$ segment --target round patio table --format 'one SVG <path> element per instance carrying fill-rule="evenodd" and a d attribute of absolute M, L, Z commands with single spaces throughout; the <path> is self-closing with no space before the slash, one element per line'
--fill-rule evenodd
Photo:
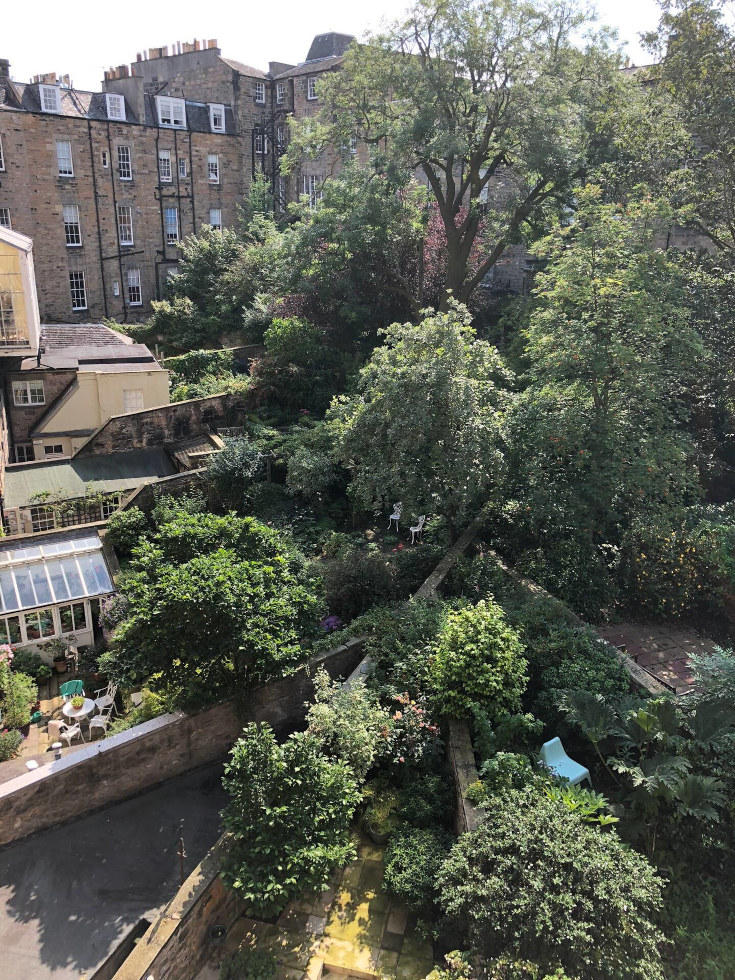
<path fill-rule="evenodd" d="M 71 700 L 67 701 L 62 708 L 63 715 L 68 719 L 72 721 L 81 721 L 94 712 L 95 706 L 95 702 L 91 699 L 85 697 L 83 705 L 78 708 L 74 708 Z"/>

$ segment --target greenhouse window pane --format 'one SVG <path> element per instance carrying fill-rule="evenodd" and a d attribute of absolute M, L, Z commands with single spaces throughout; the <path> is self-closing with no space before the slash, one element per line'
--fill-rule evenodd
<path fill-rule="evenodd" d="M 70 597 L 77 597 L 85 594 L 84 586 L 77 566 L 76 559 L 72 558 L 61 559 L 61 565 L 63 569 L 66 580 L 68 584 Z"/>
<path fill-rule="evenodd" d="M 41 632 L 42 636 L 45 637 L 53 636 L 55 632 L 53 613 L 50 608 L 40 610 L 39 617 Z"/>
<path fill-rule="evenodd" d="M 46 573 L 46 569 L 44 565 L 40 563 L 30 567 L 31 576 L 37 599 L 37 604 L 53 602 L 53 598 Z"/>
<path fill-rule="evenodd" d="M 11 644 L 19 643 L 21 639 L 20 618 L 17 616 L 7 618 L 7 624 L 10 636 L 10 640 Z"/>
<path fill-rule="evenodd" d="M 15 569 L 13 573 L 22 609 L 38 605 L 31 582 L 30 573 L 28 567 L 21 567 Z"/>
<path fill-rule="evenodd" d="M 8 611 L 18 609 L 20 605 L 15 589 L 13 575 L 9 570 L 2 570 L 0 573 L 0 595 L 2 596 L 3 610 Z"/>
<path fill-rule="evenodd" d="M 50 577 L 53 593 L 53 598 L 56 602 L 69 598 L 69 591 L 63 573 L 60 560 L 49 561 L 46 567 Z"/>
<path fill-rule="evenodd" d="M 112 588 L 103 559 L 99 552 L 95 554 L 80 555 L 78 559 L 85 582 L 87 594 L 92 595 L 112 590 Z"/>

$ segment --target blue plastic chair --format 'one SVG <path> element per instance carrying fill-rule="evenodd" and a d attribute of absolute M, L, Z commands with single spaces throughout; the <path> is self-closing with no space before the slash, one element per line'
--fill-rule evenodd
<path fill-rule="evenodd" d="M 585 767 L 571 759 L 566 753 L 559 737 L 555 737 L 543 744 L 540 754 L 540 761 L 558 777 L 575 785 L 587 780 L 592 787 L 589 770 Z"/>
<path fill-rule="evenodd" d="M 66 682 L 60 686 L 59 690 L 65 702 L 69 701 L 72 697 L 85 695 L 82 679 L 78 679 Z"/>

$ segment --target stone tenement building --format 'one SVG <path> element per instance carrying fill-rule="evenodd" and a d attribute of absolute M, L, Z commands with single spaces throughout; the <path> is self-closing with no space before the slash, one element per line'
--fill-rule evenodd
<path fill-rule="evenodd" d="M 149 50 L 134 63 L 106 71 L 101 93 L 75 90 L 68 76 L 43 75 L 26 84 L 11 79 L 9 60 L 0 59 L 0 224 L 33 238 L 40 318 L 45 322 L 83 323 L 108 317 L 124 322 L 148 317 L 151 300 L 163 297 L 167 278 L 177 268 L 178 242 L 207 224 L 217 227 L 232 225 L 255 172 L 262 171 L 271 179 L 279 208 L 304 192 L 315 201 L 329 161 L 310 163 L 287 180 L 278 175 L 278 157 L 287 143 L 287 115 L 309 115 L 318 107 L 317 80 L 321 74 L 338 66 L 352 37 L 333 33 L 315 37 L 304 63 L 298 66 L 271 62 L 267 73 L 224 57 L 214 40 Z"/>

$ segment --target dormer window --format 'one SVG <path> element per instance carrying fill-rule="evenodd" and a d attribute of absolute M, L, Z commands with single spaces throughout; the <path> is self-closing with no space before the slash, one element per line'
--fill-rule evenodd
<path fill-rule="evenodd" d="M 317 99 L 317 93 L 316 89 L 317 79 L 314 75 L 307 78 L 307 100 L 313 100 Z"/>
<path fill-rule="evenodd" d="M 111 120 L 126 121 L 126 116 L 125 101 L 123 96 L 118 94 L 106 94 L 106 98 L 107 118 Z"/>
<path fill-rule="evenodd" d="M 210 104 L 209 108 L 210 116 L 210 124 L 212 132 L 225 133 L 225 112 L 224 105 L 218 104 Z"/>
<path fill-rule="evenodd" d="M 39 85 L 39 92 L 42 111 L 48 113 L 61 113 L 60 90 L 58 86 L 46 85 Z"/>
<path fill-rule="evenodd" d="M 265 82 L 259 81 L 255 83 L 255 102 L 259 104 L 265 104 Z"/>
<path fill-rule="evenodd" d="M 186 112 L 184 99 L 156 96 L 159 125 L 164 127 L 175 128 L 186 128 Z"/>

